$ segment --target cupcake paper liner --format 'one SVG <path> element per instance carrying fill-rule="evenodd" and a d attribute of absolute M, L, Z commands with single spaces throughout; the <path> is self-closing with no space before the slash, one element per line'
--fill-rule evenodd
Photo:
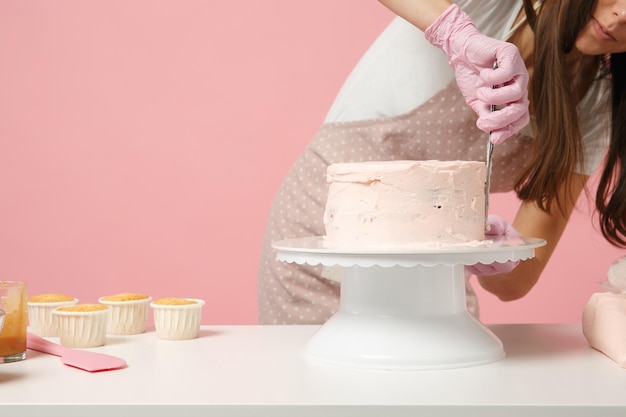
<path fill-rule="evenodd" d="M 58 335 L 57 317 L 52 314 L 53 310 L 58 307 L 73 305 L 77 304 L 79 300 L 75 298 L 69 301 L 47 302 L 28 302 L 29 331 L 42 337 L 54 337 Z"/>
<path fill-rule="evenodd" d="M 146 329 L 148 319 L 149 305 L 152 298 L 148 297 L 144 299 L 123 301 L 107 301 L 100 297 L 99 302 L 110 307 L 107 328 L 107 334 L 114 335 L 131 335 L 144 333 Z"/>
<path fill-rule="evenodd" d="M 181 340 L 197 338 L 199 334 L 202 308 L 205 303 L 204 300 L 187 298 L 187 300 L 196 301 L 192 304 L 178 305 L 168 305 L 151 303 L 150 305 L 153 309 L 155 329 L 158 338 L 168 340 Z"/>
<path fill-rule="evenodd" d="M 58 331 L 60 344 L 66 347 L 75 348 L 85 348 L 101 346 L 105 344 L 106 340 L 106 333 L 109 311 L 110 307 L 104 306 L 107 308 L 101 310 L 80 312 L 76 311 L 59 311 L 58 308 L 52 311 L 57 318 Z"/>

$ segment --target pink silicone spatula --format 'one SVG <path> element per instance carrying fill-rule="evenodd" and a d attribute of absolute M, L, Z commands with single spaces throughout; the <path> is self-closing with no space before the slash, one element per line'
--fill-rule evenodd
<path fill-rule="evenodd" d="M 27 348 L 38 351 L 54 355 L 60 357 L 63 364 L 78 368 L 86 371 L 93 372 L 118 369 L 126 367 L 126 362 L 121 358 L 109 355 L 88 351 L 68 348 L 52 342 L 34 334 L 28 332 L 27 339 Z"/>

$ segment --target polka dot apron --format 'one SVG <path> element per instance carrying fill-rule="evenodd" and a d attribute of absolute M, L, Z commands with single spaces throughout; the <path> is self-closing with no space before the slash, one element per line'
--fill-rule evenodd
<path fill-rule="evenodd" d="M 486 160 L 487 135 L 475 127 L 476 118 L 453 82 L 438 94 L 409 113 L 397 116 L 374 119 L 324 124 L 289 172 L 275 197 L 267 223 L 259 267 L 258 284 L 258 300 L 259 320 L 260 324 L 322 324 L 338 310 L 340 286 L 334 268 L 323 270 L 321 266 L 289 264 L 277 261 L 271 242 L 284 239 L 324 235 L 323 214 L 327 196 L 326 169 L 331 163 L 382 160 Z M 529 161 L 532 154 L 532 138 L 518 134 L 494 148 L 491 192 L 506 192 L 512 190 L 515 181 Z M 468 310 L 478 316 L 478 308 L 476 298 L 468 282 Z"/>

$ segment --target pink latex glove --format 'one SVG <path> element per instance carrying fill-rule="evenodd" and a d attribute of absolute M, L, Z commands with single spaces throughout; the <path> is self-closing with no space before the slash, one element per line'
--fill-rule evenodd
<path fill-rule="evenodd" d="M 510 272 L 518 266 L 519 261 L 508 261 L 510 262 L 501 263 L 495 262 L 491 264 L 485 264 L 479 263 L 466 266 L 465 269 L 472 274 L 482 276 L 487 276 Z M 497 215 L 489 215 L 488 218 L 489 230 L 484 234 L 487 236 L 500 236 L 519 237 L 519 232 L 514 228 L 503 218 Z"/>
<path fill-rule="evenodd" d="M 487 37 L 479 32 L 468 15 L 454 3 L 426 29 L 425 35 L 429 42 L 443 50 L 455 72 L 457 84 L 467 103 L 478 114 L 477 127 L 487 133 L 491 132 L 491 141 L 495 144 L 500 144 L 529 123 L 528 104 L 528 72 L 516 46 L 510 43 Z M 490 105 L 505 106 L 497 111 L 490 113 Z M 498 68 L 493 70 L 493 60 L 497 60 Z M 499 86 L 495 90 L 492 86 Z"/>

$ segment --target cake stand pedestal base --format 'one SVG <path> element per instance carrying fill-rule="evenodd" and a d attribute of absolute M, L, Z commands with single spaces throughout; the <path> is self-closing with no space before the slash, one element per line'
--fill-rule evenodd
<path fill-rule="evenodd" d="M 352 266 L 344 269 L 341 291 L 340 310 L 320 328 L 308 342 L 305 352 L 311 359 L 344 366 L 377 369 L 425 369 L 454 368 L 478 365 L 496 361 L 505 355 L 502 343 L 466 310 L 466 304 L 464 271 L 462 265 L 421 266 L 411 267 Z"/>
<path fill-rule="evenodd" d="M 465 246 L 441 248 L 401 249 L 382 251 L 371 251 L 327 248 L 322 236 L 274 242 L 278 260 L 312 265 L 339 266 L 343 268 L 339 311 L 315 333 L 306 346 L 306 356 L 312 360 L 342 366 L 371 369 L 402 370 L 456 368 L 485 364 L 502 358 L 505 354 L 501 341 L 467 311 L 466 302 L 464 266 L 479 263 L 487 264 L 528 259 L 534 257 L 534 248 L 545 245 L 544 240 L 534 238 L 508 237 L 486 242 L 484 246 Z"/>

